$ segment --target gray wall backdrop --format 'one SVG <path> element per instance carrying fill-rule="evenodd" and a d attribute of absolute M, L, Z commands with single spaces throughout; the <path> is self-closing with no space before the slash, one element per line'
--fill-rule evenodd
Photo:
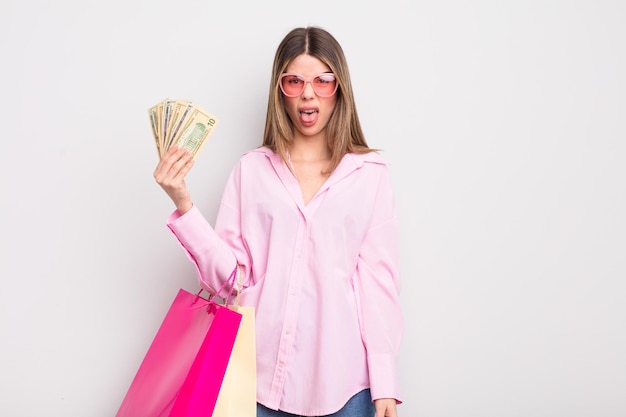
<path fill-rule="evenodd" d="M 227 174 L 242 152 L 260 144 L 272 58 L 279 40 L 294 26 L 313 24 L 328 28 L 343 44 L 352 72 L 358 108 L 368 140 L 391 160 L 402 224 L 403 300 L 407 323 L 400 365 L 405 401 L 399 408 L 402 417 L 626 416 L 626 308 L 625 223 L 626 3 L 619 1 L 460 1 L 261 1 L 3 1 L 0 7 L 0 112 L 2 144 L 0 152 L 0 416 L 112 417 L 178 287 L 196 290 L 195 272 L 164 223 L 173 205 L 151 177 L 157 161 L 146 109 L 167 97 L 193 100 L 220 118 L 220 124 L 187 179 L 196 203 L 212 222 Z"/>

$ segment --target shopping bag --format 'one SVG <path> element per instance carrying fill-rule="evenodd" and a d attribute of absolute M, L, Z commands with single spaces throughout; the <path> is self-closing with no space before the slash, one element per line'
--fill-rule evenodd
<path fill-rule="evenodd" d="M 236 305 L 231 307 L 241 314 L 242 318 L 239 329 L 214 410 L 212 417 L 256 417 L 257 404 L 256 397 L 256 355 L 255 332 L 255 312 L 254 307 Z"/>
<path fill-rule="evenodd" d="M 218 304 L 212 298 L 206 299 L 200 296 L 201 292 L 196 294 L 180 289 L 165 316 L 117 412 L 116 417 L 193 417 L 196 409 L 202 406 L 212 410 L 225 372 L 242 315 L 226 307 L 230 297 L 225 301 L 225 305 Z M 200 399 L 194 392 L 194 386 L 207 390 Z M 207 386 L 196 385 L 198 380 L 210 380 Z M 236 275 L 234 270 L 225 286 Z M 211 415 L 205 408 L 201 415 Z M 174 413 L 174 405 L 178 414 Z"/>
<path fill-rule="evenodd" d="M 230 308 L 240 313 L 242 318 L 236 339 L 213 413 L 212 417 L 256 417 L 257 404 L 256 399 L 256 346 L 255 323 L 255 307 L 241 306 L 239 300 L 242 289 L 242 279 L 239 264 L 236 268 L 237 295 L 235 301 Z"/>
<path fill-rule="evenodd" d="M 208 308 L 215 311 L 215 316 L 206 336 L 176 398 L 169 417 L 205 417 L 212 416 L 213 412 L 236 338 L 242 317 L 241 314 L 224 306 L 212 302 Z"/>

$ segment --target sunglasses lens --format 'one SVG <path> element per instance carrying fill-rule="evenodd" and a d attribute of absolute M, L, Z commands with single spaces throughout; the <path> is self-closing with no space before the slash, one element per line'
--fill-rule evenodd
<path fill-rule="evenodd" d="M 334 74 L 323 74 L 314 78 L 312 83 L 314 91 L 321 96 L 330 96 L 335 92 L 337 83 Z"/>
<path fill-rule="evenodd" d="M 281 86 L 284 93 L 288 96 L 296 96 L 302 93 L 304 87 L 305 81 L 294 75 L 286 75 L 281 80 Z"/>

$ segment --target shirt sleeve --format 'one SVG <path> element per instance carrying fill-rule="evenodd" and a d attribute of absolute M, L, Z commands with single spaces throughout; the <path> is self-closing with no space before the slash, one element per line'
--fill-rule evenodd
<path fill-rule="evenodd" d="M 240 221 L 239 211 L 232 206 L 237 207 L 239 178 L 238 169 L 234 169 L 227 182 L 218 213 L 215 229 L 211 226 L 196 206 L 182 216 L 176 211 L 170 215 L 167 221 L 167 226 L 173 233 L 184 249 L 188 257 L 195 265 L 201 287 L 213 294 L 217 293 L 223 286 L 225 281 L 230 277 L 237 264 L 243 265 L 247 263 L 241 240 Z"/>
<path fill-rule="evenodd" d="M 367 353 L 371 394 L 373 399 L 386 398 L 394 398 L 399 404 L 401 399 L 397 361 L 403 330 L 403 317 L 400 304 L 399 251 L 399 242 L 398 223 L 392 187 L 388 171 L 385 165 L 380 178 L 370 226 L 362 243 L 357 265 L 354 283 L 357 297 L 362 335 Z"/>

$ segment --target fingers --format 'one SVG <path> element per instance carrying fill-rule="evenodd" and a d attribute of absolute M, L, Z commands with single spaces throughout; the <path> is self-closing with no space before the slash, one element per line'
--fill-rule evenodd
<path fill-rule="evenodd" d="M 176 183 L 182 182 L 192 167 L 194 163 L 193 155 L 189 152 L 183 149 L 183 155 L 173 163 L 171 167 L 169 172 L 172 177 L 172 181 Z"/>
<path fill-rule="evenodd" d="M 184 180 L 186 175 L 192 167 L 194 162 L 192 153 L 184 148 L 172 147 L 160 160 L 153 174 L 154 178 L 160 185 L 169 187 L 174 186 Z"/>
<path fill-rule="evenodd" d="M 375 411 L 376 409 L 375 417 L 397 417 L 397 410 L 396 403 L 395 399 L 387 398 L 382 399 L 374 400 L 375 404 Z"/>
<path fill-rule="evenodd" d="M 174 164 L 184 157 L 187 152 L 185 148 L 180 148 L 176 146 L 172 146 L 164 156 L 160 160 L 155 171 L 155 174 L 158 173 L 164 174 L 170 171 L 170 170 Z"/>
<path fill-rule="evenodd" d="M 181 214 L 183 214 L 190 209 L 192 205 L 189 192 L 186 187 L 185 181 L 185 177 L 193 166 L 194 162 L 193 155 L 184 148 L 171 148 L 163 157 L 159 162 L 153 174 L 156 181 L 172 200 Z"/>

